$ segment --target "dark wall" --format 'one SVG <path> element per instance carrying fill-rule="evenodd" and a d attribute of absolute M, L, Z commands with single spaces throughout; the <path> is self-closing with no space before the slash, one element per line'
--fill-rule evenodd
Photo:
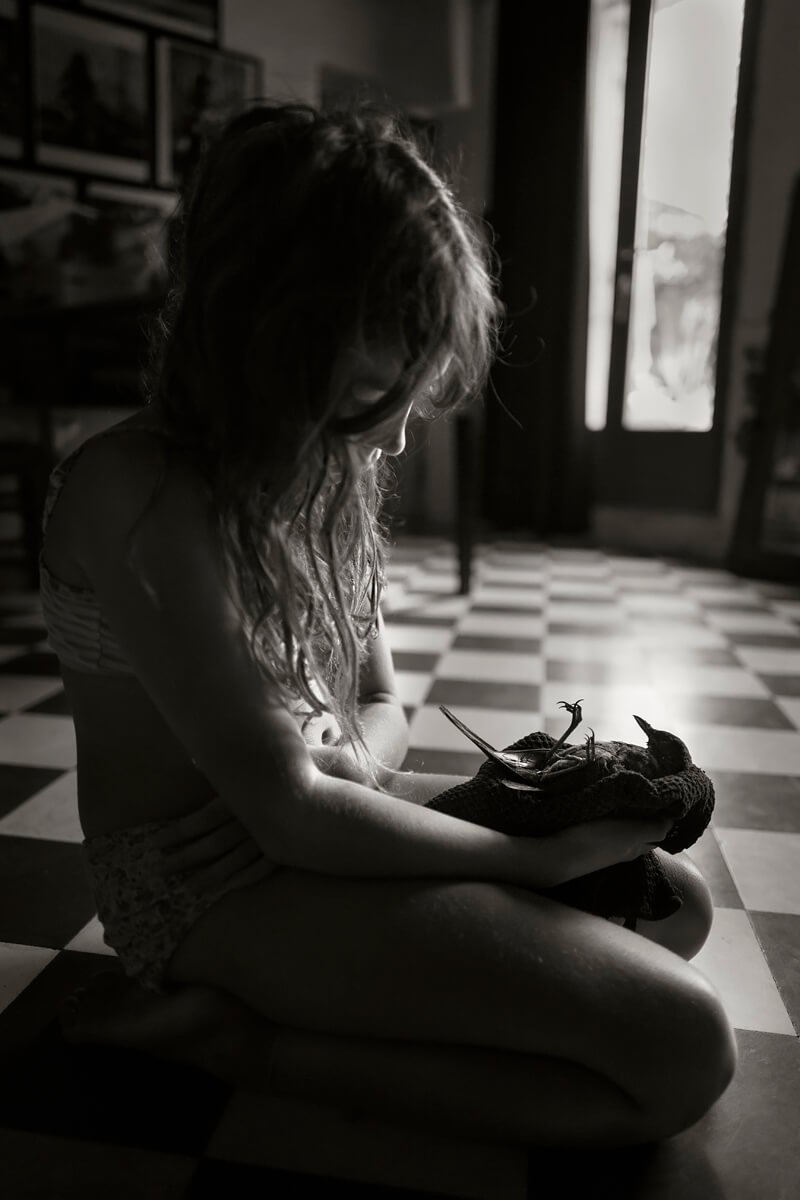
<path fill-rule="evenodd" d="M 521 431 L 490 392 L 487 398 L 484 514 L 495 526 L 540 534 L 584 530 L 588 522 L 588 471 L 583 409 L 583 377 L 585 365 L 586 291 L 588 285 L 584 142 L 584 126 L 589 0 L 573 0 L 563 4 L 499 0 L 494 206 L 489 215 L 501 264 L 501 294 L 507 307 L 506 350 L 493 372 L 492 384 L 499 398 L 523 426 Z"/>

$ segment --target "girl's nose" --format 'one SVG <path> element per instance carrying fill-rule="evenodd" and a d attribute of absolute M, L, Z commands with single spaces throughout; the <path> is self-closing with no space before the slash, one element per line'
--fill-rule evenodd
<path fill-rule="evenodd" d="M 406 434 L 405 421 L 403 424 L 390 430 L 375 438 L 370 444 L 374 449 L 378 449 L 387 455 L 395 456 L 401 454 L 405 448 L 406 438 Z"/>

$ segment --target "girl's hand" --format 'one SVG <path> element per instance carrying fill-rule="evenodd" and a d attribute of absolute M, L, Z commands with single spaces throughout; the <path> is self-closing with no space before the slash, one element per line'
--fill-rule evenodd
<path fill-rule="evenodd" d="M 659 845 L 674 824 L 673 820 L 665 817 L 655 817 L 643 819 L 612 818 L 608 817 L 575 825 L 542 839 L 538 839 L 545 858 L 548 880 L 545 886 L 554 886 L 618 863 L 632 861 Z"/>

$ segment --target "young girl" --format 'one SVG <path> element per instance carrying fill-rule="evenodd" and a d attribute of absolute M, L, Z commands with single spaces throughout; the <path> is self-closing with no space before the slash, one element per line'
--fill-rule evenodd
<path fill-rule="evenodd" d="M 687 858 L 669 859 L 685 893 L 680 913 L 635 932 L 545 898 L 536 890 L 645 853 L 666 836 L 668 821 L 601 820 L 543 838 L 513 838 L 423 807 L 455 779 L 400 773 L 408 736 L 380 614 L 385 538 L 378 521 L 385 457 L 401 453 L 410 415 L 443 411 L 480 391 L 492 356 L 499 312 L 481 239 L 445 185 L 391 119 L 361 114 L 324 115 L 302 105 L 263 105 L 234 120 L 209 150 L 184 201 L 175 249 L 175 285 L 162 317 L 147 406 L 71 454 L 54 473 L 46 510 L 40 586 L 50 640 L 60 659 L 77 731 L 80 816 L 100 920 L 127 973 L 75 1000 L 63 1023 L 73 1040 L 113 1041 L 204 1067 L 234 1084 L 501 1140 L 545 1144 L 629 1144 L 665 1137 L 695 1122 L 727 1087 L 735 1065 L 735 1043 L 717 995 L 688 962 L 708 933 L 711 909 L 707 888 Z"/>

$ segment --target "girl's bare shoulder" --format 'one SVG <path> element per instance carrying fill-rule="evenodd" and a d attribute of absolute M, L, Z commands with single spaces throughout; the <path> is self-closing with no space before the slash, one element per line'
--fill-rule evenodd
<path fill-rule="evenodd" d="M 197 526 L 207 527 L 211 508 L 210 492 L 201 472 L 188 455 L 175 441 L 158 430 L 134 423 L 122 423 L 105 435 L 90 439 L 71 471 L 59 501 L 64 519 L 77 534 L 73 544 L 77 552 L 87 537 L 110 539 L 125 538 L 148 510 L 157 520 L 150 523 L 154 530 L 178 523 L 190 530 Z"/>

